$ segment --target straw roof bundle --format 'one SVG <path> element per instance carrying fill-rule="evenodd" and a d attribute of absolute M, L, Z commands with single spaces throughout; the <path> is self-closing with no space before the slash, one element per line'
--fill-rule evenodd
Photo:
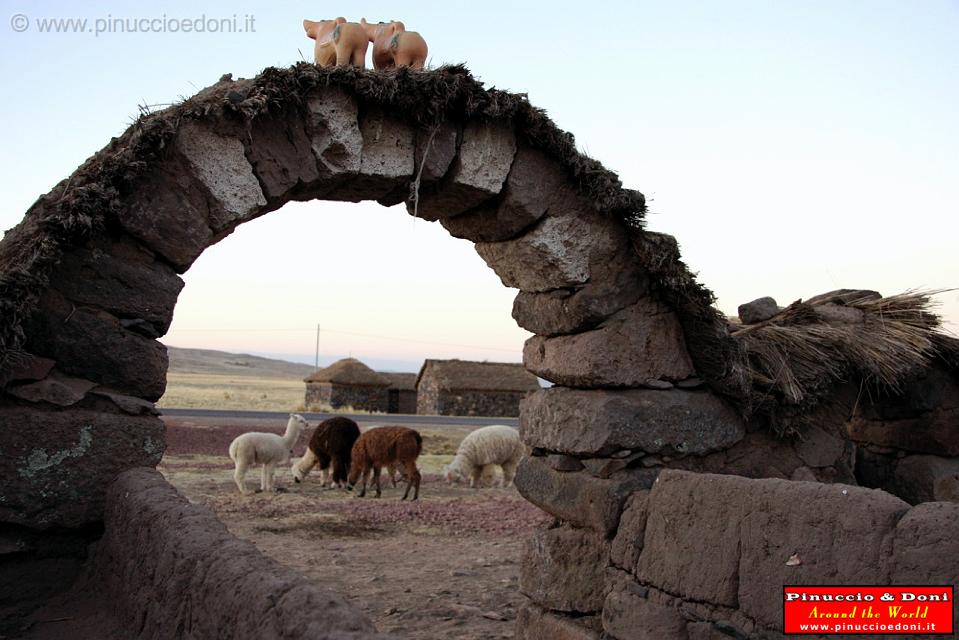
<path fill-rule="evenodd" d="M 932 297 L 942 291 L 914 291 L 888 297 L 865 296 L 843 300 L 826 297 L 812 303 L 797 301 L 766 322 L 732 329 L 731 335 L 741 349 L 741 375 L 745 375 L 749 394 L 740 400 L 747 413 L 765 415 L 773 429 L 781 434 L 800 430 L 803 416 L 824 400 L 839 383 L 854 380 L 894 393 L 902 389 L 903 384 L 937 361 L 952 368 L 959 359 L 959 341 L 940 333 L 941 318 L 930 309 L 935 304 Z"/>

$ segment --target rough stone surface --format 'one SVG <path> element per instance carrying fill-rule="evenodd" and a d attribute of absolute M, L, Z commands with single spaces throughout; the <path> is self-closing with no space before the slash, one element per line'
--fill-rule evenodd
<path fill-rule="evenodd" d="M 70 406 L 82 400 L 88 392 L 96 385 L 92 382 L 81 378 L 75 378 L 52 373 L 49 377 L 40 381 L 10 388 L 7 392 L 16 397 L 35 403 L 44 402 L 64 407 Z"/>
<path fill-rule="evenodd" d="M 283 639 L 304 638 L 356 640 L 380 638 L 367 616 L 339 596 L 314 584 L 259 552 L 253 544 L 235 538 L 208 509 L 189 503 L 154 470 L 134 470 L 123 474 L 109 488 L 105 518 L 106 533 L 95 549 L 89 579 L 106 591 L 102 605 L 129 629 L 138 629 L 137 637 L 147 639 L 178 638 L 177 629 L 189 630 L 191 638 L 227 637 L 238 639 L 270 638 Z"/>
<path fill-rule="evenodd" d="M 38 310 L 27 326 L 28 347 L 31 352 L 54 359 L 65 374 L 86 379 L 112 387 L 120 392 L 154 401 L 162 396 L 165 389 L 168 361 L 166 349 L 162 344 L 125 329 L 117 318 L 105 312 L 86 307 L 75 307 L 53 289 L 48 289 L 40 301 Z"/>
<path fill-rule="evenodd" d="M 101 520 L 106 486 L 112 478 L 125 469 L 141 466 L 156 466 L 164 450 L 164 425 L 158 418 L 150 416 L 129 416 L 77 409 L 66 411 L 43 411 L 33 407 L 2 407 L 0 413 L 0 475 L 4 479 L 0 492 L 0 521 L 40 528 L 80 526 Z"/>
<path fill-rule="evenodd" d="M 815 305 L 830 302 L 843 305 L 860 300 L 877 300 L 882 298 L 882 295 L 876 291 L 865 289 L 838 289 L 832 291 L 817 295 L 805 300 L 805 304 Z"/>
<path fill-rule="evenodd" d="M 639 450 L 649 453 L 679 453 L 700 455 L 730 447 L 745 436 L 745 428 L 739 415 L 723 401 L 711 393 L 679 390 L 628 390 L 624 391 L 582 390 L 555 387 L 535 392 L 524 400 L 520 420 L 520 434 L 527 445 L 575 455 L 608 455 L 622 449 Z"/>
<path fill-rule="evenodd" d="M 584 285 L 542 292 L 520 291 L 514 300 L 512 315 L 520 326 L 538 335 L 551 336 L 575 333 L 594 328 L 615 313 L 637 302 L 648 290 L 648 278 L 636 259 L 628 255 L 623 259 L 610 260 L 591 265 L 591 280 Z"/>
<path fill-rule="evenodd" d="M 0 370 L 0 388 L 11 382 L 28 381 L 40 380 L 46 377 L 54 367 L 55 361 L 48 358 L 44 358 L 25 353 L 6 366 L 3 370 Z"/>
<path fill-rule="evenodd" d="M 210 228 L 210 213 L 209 200 L 212 196 L 201 182 L 192 176 L 185 160 L 175 156 L 166 159 L 153 168 L 147 175 L 135 182 L 127 199 L 127 205 L 118 217 L 118 221 L 129 233 L 165 258 L 181 273 L 187 270 L 192 263 L 213 242 L 213 233 Z"/>
<path fill-rule="evenodd" d="M 649 495 L 644 545 L 634 573 L 643 582 L 685 599 L 736 608 L 765 626 L 781 628 L 781 584 L 823 584 L 840 575 L 851 584 L 883 584 L 888 582 L 893 532 L 899 519 L 910 506 L 885 492 L 849 486 L 772 480 L 748 480 L 744 478 L 663 470 Z M 798 567 L 785 564 L 794 553 L 802 560 Z"/>
<path fill-rule="evenodd" d="M 567 209 L 578 200 L 574 192 L 566 186 L 568 179 L 556 162 L 548 158 L 542 152 L 520 144 L 500 197 L 482 204 L 477 208 L 458 216 L 441 219 L 442 225 L 455 237 L 468 239 L 474 242 L 497 242 L 513 238 L 534 224 L 547 213 Z"/>
<path fill-rule="evenodd" d="M 408 124 L 389 115 L 381 109 L 371 109 L 360 119 L 360 128 L 363 144 L 358 175 L 324 195 L 324 199 L 354 201 L 376 199 L 385 206 L 391 206 L 404 200 L 409 194 L 409 184 L 414 174 L 414 132 Z"/>
<path fill-rule="evenodd" d="M 932 502 L 913 507 L 898 523 L 894 536 L 892 562 L 889 584 L 912 585 L 956 585 L 959 581 L 959 503 Z M 953 619 L 959 619 L 959 601 L 953 601 Z"/>
<path fill-rule="evenodd" d="M 804 463 L 811 467 L 822 467 L 831 466 L 846 453 L 847 442 L 837 433 L 832 432 L 835 425 L 822 426 L 814 423 L 803 429 L 800 440 L 796 445 L 797 453 Z"/>
<path fill-rule="evenodd" d="M 689 377 L 694 371 L 676 315 L 663 305 L 645 297 L 637 303 L 617 313 L 598 328 L 575 335 L 551 337 L 534 336 L 528 339 L 524 347 L 524 364 L 528 370 L 543 378 L 566 386 L 590 388 L 615 387 L 639 387 L 651 379 L 679 380 Z"/>
<path fill-rule="evenodd" d="M 537 225 L 520 237 L 502 242 L 482 242 L 476 244 L 476 251 L 496 273 L 504 285 L 530 292 L 539 292 L 582 285 L 590 281 L 592 274 L 591 267 L 615 259 L 624 254 L 626 245 L 625 231 L 620 224 L 595 212 L 585 206 L 581 210 L 570 208 L 546 215 Z"/>
<path fill-rule="evenodd" d="M 339 89 L 328 89 L 307 99 L 313 154 L 317 160 L 320 177 L 327 186 L 326 191 L 345 180 L 357 174 L 361 163 L 363 147 L 363 137 L 359 127 L 357 102 L 354 97 Z"/>
<path fill-rule="evenodd" d="M 185 158 L 193 174 L 207 189 L 218 204 L 211 215 L 211 227 L 215 233 L 230 229 L 242 222 L 256 216 L 267 203 L 259 183 L 245 155 L 243 145 L 238 139 L 219 135 L 197 124 L 187 123 L 180 127 L 176 142 L 177 149 Z"/>
<path fill-rule="evenodd" d="M 97 307 L 123 319 L 141 320 L 149 324 L 151 333 L 158 338 L 166 333 L 172 320 L 174 307 L 184 283 L 171 267 L 158 261 L 147 251 L 128 239 L 119 239 L 115 241 L 97 242 L 90 247 L 78 248 L 66 253 L 50 278 L 52 284 L 78 305 Z"/>
<path fill-rule="evenodd" d="M 500 193 L 508 175 L 516 152 L 516 140 L 512 130 L 501 124 L 471 122 L 465 126 L 456 159 L 446 176 L 437 186 L 421 185 L 417 214 L 421 218 L 432 221 L 461 214 L 477 206 Z M 412 203 L 406 207 L 412 213 Z"/>
<path fill-rule="evenodd" d="M 649 491 L 641 490 L 631 495 L 625 505 L 616 534 L 611 544 L 610 559 L 613 565 L 626 569 L 631 569 L 636 566 L 643 548 L 646 524 Z"/>
<path fill-rule="evenodd" d="M 122 411 L 130 415 L 160 415 L 154 403 L 133 396 L 117 393 L 105 387 L 97 387 L 91 391 L 92 394 L 106 398 Z"/>
<path fill-rule="evenodd" d="M 608 478 L 617 473 L 635 465 L 637 461 L 644 457 L 644 453 L 640 451 L 632 454 L 626 457 L 600 458 L 586 458 L 581 461 L 589 474 L 599 478 Z"/>
<path fill-rule="evenodd" d="M 602 620 L 604 629 L 609 635 L 618 640 L 687 640 L 687 622 L 678 609 L 653 602 L 632 593 L 614 590 L 607 597 L 603 607 Z"/>
<path fill-rule="evenodd" d="M 520 463 L 513 483 L 525 498 L 545 511 L 577 526 L 591 528 L 608 536 L 615 531 L 625 502 L 628 496 L 636 490 L 649 488 L 659 471 L 650 469 L 629 470 L 609 479 L 595 478 L 586 473 L 559 472 L 554 470 L 541 457 L 526 457 Z"/>
<path fill-rule="evenodd" d="M 417 130 L 415 138 L 415 153 L 414 157 L 416 170 L 422 185 L 426 185 L 437 182 L 445 176 L 456 156 L 459 131 L 457 126 L 450 122 L 443 122 L 434 130 Z"/>
<path fill-rule="evenodd" d="M 748 432 L 744 438 L 730 448 L 701 457 L 688 456 L 668 463 L 670 467 L 705 473 L 732 474 L 752 478 L 769 478 L 790 479 L 803 464 L 791 443 L 763 431 Z"/>
<path fill-rule="evenodd" d="M 519 611 L 517 618 L 517 630 L 516 639 L 521 640 L 600 640 L 601 625 L 597 616 L 569 616 L 554 612 L 547 611 L 533 604 L 526 604 Z"/>
<path fill-rule="evenodd" d="M 526 545 L 520 572 L 520 590 L 539 605 L 556 611 L 587 613 L 601 611 L 603 604 L 603 594 L 609 544 L 601 534 L 588 530 L 564 526 L 548 529 L 537 529 Z"/>
<path fill-rule="evenodd" d="M 929 371 L 926 375 L 904 385 L 902 394 L 880 398 L 868 403 L 860 403 L 848 427 L 849 437 L 856 441 L 921 453 L 954 457 L 959 455 L 959 430 L 955 426 L 959 421 L 959 379 L 948 372 L 936 369 Z"/>
<path fill-rule="evenodd" d="M 900 459 L 895 467 L 893 488 L 883 487 L 911 504 L 935 501 L 944 501 L 959 502 L 959 459 L 925 455 L 912 455 Z"/>
<path fill-rule="evenodd" d="M 765 321 L 776 315 L 780 310 L 775 300 L 771 297 L 762 297 L 747 303 L 743 304 L 738 307 L 738 315 L 741 321 L 745 324 L 753 324 Z"/>
<path fill-rule="evenodd" d="M 736 638 L 737 636 L 724 633 L 717 628 L 713 623 L 703 621 L 701 622 L 691 622 L 687 624 L 687 632 L 688 640 L 730 640 L 730 638 Z"/>
<path fill-rule="evenodd" d="M 577 458 L 571 456 L 560 454 L 553 454 L 546 457 L 546 462 L 553 470 L 563 472 L 576 472 L 584 469 L 584 464 Z"/>
<path fill-rule="evenodd" d="M 299 118 L 292 118 L 286 115 L 267 112 L 256 117 L 250 125 L 247 157 L 255 175 L 259 180 L 264 194 L 271 204 L 281 203 L 292 198 L 302 197 L 304 193 L 309 193 L 319 176 L 316 159 L 312 151 L 312 140 Z"/>

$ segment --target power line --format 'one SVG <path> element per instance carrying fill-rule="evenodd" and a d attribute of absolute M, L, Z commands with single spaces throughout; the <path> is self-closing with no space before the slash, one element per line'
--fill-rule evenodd
<path fill-rule="evenodd" d="M 522 349 L 507 349 L 457 343 L 451 343 L 380 335 L 332 329 L 323 329 L 324 333 L 329 333 L 400 342 L 462 348 L 510 353 L 517 353 Z M 263 328 L 253 329 L 230 328 L 224 329 L 202 329 L 198 328 L 190 329 L 175 328 L 172 333 L 185 332 L 214 332 L 221 333 L 225 332 L 238 333 L 271 333 L 314 332 L 319 333 L 319 325 L 315 328 L 277 328 L 267 329 Z"/>

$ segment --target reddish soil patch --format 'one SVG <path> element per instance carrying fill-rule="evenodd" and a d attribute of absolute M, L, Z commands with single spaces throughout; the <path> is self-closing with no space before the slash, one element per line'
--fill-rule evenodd
<path fill-rule="evenodd" d="M 240 496 L 232 480 L 232 465 L 226 453 L 230 440 L 248 430 L 280 432 L 285 425 L 244 420 L 223 424 L 167 418 L 169 448 L 159 468 L 189 500 L 209 506 L 236 536 L 253 541 L 263 552 L 320 583 L 338 591 L 370 615 L 380 630 L 404 638 L 513 638 L 515 614 L 525 598 L 517 590 L 519 563 L 523 543 L 535 526 L 547 520 L 547 516 L 521 498 L 514 489 L 449 487 L 436 475 L 470 427 L 438 425 L 420 429 L 425 438 L 421 467 L 425 472 L 419 502 L 400 501 L 404 485 L 392 488 L 384 475 L 382 498 L 358 498 L 343 490 L 322 490 L 315 475 L 300 484 L 293 484 L 288 469 L 279 470 L 277 477 L 285 492 Z M 251 472 L 246 481 L 251 486 L 258 482 L 259 475 Z M 306 436 L 297 450 L 305 449 Z"/>

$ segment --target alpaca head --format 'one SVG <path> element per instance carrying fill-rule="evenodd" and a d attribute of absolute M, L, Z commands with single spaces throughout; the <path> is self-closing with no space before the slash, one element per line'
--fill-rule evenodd
<path fill-rule="evenodd" d="M 451 468 L 451 465 L 446 465 L 443 469 L 442 475 L 450 485 L 458 484 L 467 480 L 459 470 Z"/>
<path fill-rule="evenodd" d="M 288 421 L 287 428 L 289 432 L 301 433 L 308 425 L 306 420 L 300 415 L 291 413 Z"/>

